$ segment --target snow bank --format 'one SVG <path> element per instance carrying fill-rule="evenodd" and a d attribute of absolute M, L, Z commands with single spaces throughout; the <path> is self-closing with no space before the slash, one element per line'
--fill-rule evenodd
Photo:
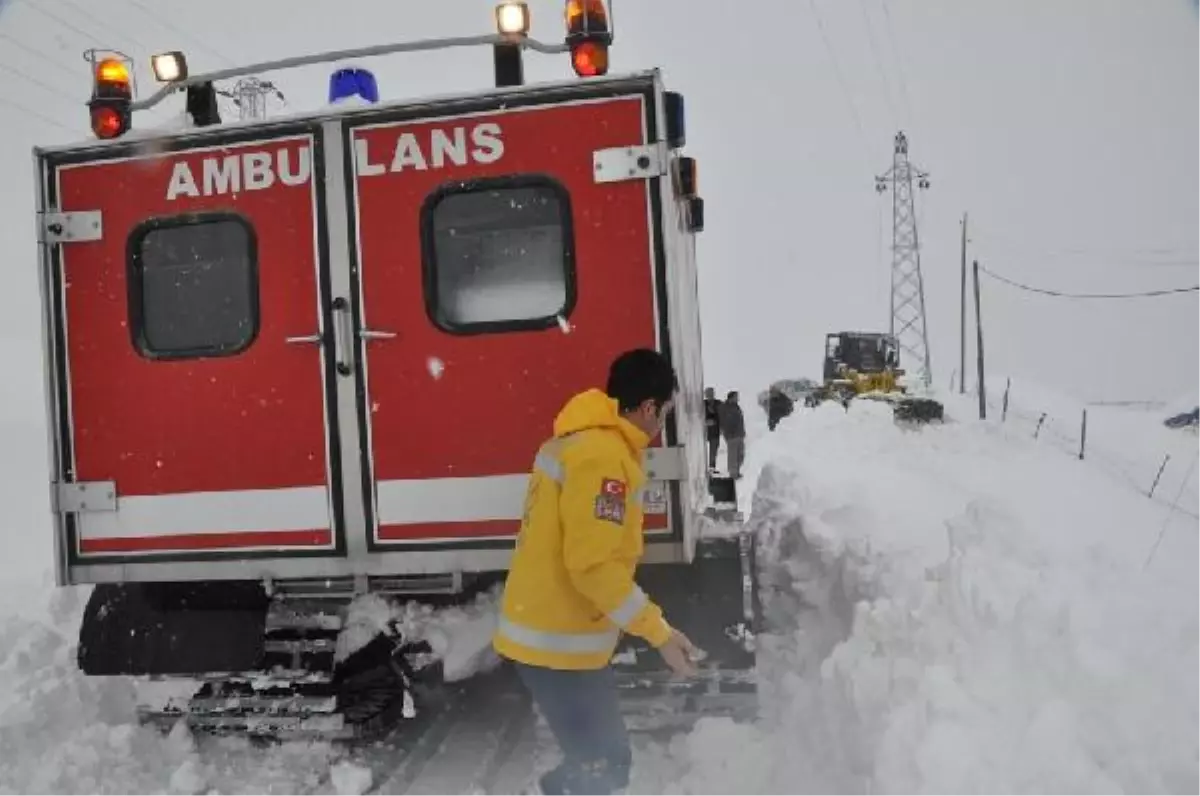
<path fill-rule="evenodd" d="M 706 720 L 689 736 L 640 756 L 638 791 L 708 792 L 1097 792 L 1196 792 L 1198 788 L 1197 522 L 1143 496 L 1097 468 L 1029 440 L 1012 439 L 1002 427 L 965 420 L 912 433 L 895 426 L 886 407 L 863 402 L 847 412 L 833 405 L 798 413 L 775 434 L 760 439 L 750 520 L 763 546 L 768 619 L 779 629 L 764 660 L 766 714 L 756 727 Z M 1165 526 L 1162 545 L 1148 568 L 1146 558 Z"/>

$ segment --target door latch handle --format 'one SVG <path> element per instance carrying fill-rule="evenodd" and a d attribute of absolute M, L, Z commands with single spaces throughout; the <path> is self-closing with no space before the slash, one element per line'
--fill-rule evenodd
<path fill-rule="evenodd" d="M 323 340 L 322 335 L 318 334 L 311 334 L 313 335 L 295 336 L 285 338 L 285 342 L 289 344 L 320 344 Z"/>
<path fill-rule="evenodd" d="M 337 372 L 343 376 L 350 376 L 353 372 L 353 349 L 351 343 L 353 339 L 352 326 L 353 322 L 348 301 L 343 297 L 336 297 L 331 304 L 334 315 L 334 335 L 336 366 Z"/>
<path fill-rule="evenodd" d="M 360 338 L 364 340 L 380 340 L 393 339 L 397 337 L 397 333 L 389 331 L 362 329 L 360 332 Z"/>

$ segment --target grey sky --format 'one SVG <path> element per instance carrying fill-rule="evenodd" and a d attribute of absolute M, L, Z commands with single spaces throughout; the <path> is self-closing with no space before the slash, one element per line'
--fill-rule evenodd
<path fill-rule="evenodd" d="M 919 206 L 935 378 L 944 385 L 957 365 L 959 216 L 971 212 L 972 254 L 1003 274 L 1034 285 L 1070 291 L 1133 291 L 1196 283 L 1198 141 L 1197 18 L 1190 0 L 886 0 L 767 0 L 734 3 L 618 0 L 613 72 L 661 65 L 669 85 L 688 98 L 689 148 L 698 159 L 708 225 L 699 250 L 707 370 L 715 387 L 756 389 L 775 377 L 819 374 L 823 334 L 840 328 L 886 328 L 889 278 L 890 202 L 873 191 L 873 176 L 890 166 L 892 137 L 899 124 L 910 134 L 912 158 L 933 176 Z M 56 121 L 85 130 L 87 77 L 79 52 L 90 44 L 117 45 L 139 59 L 143 94 L 153 85 L 145 66 L 151 50 L 187 49 L 195 70 L 226 65 L 197 41 L 239 62 L 421 36 L 485 31 L 492 4 L 483 0 L 429 3 L 364 0 L 354 3 L 141 0 L 151 15 L 122 0 L 84 14 L 89 2 L 14 2 L 0 16 L 0 32 L 52 57 L 37 57 L 0 37 L 0 63 L 24 71 L 58 91 L 3 82 L 0 100 L 17 101 Z M 1070 301 L 1020 294 L 1000 284 L 984 283 L 984 314 L 990 365 L 1096 399 L 1168 397 L 1197 388 L 1197 294 L 1143 301 Z M 13 415 L 35 418 L 41 409 L 29 146 L 70 138 L 66 130 L 6 111 L 0 243 L 6 253 L 10 310 L 0 315 L 0 351 L 16 368 L 0 386 L 0 401 Z M 385 97 L 394 98 L 486 87 L 490 80 L 490 53 L 465 51 L 372 61 Z M 275 74 L 295 108 L 323 103 L 326 68 Z M 561 37 L 561 2 L 532 0 L 535 36 Z M 527 61 L 528 80 L 569 76 L 565 57 L 532 56 Z M 47 11 L 99 36 L 94 42 L 48 17 Z M 849 92 L 844 94 L 818 26 L 818 17 Z M 366 8 L 355 19 L 337 11 Z M 1148 265 L 1150 259 L 1185 265 Z"/>

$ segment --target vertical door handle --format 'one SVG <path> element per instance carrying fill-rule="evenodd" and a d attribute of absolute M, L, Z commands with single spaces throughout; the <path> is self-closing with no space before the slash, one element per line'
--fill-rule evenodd
<path fill-rule="evenodd" d="M 348 301 L 343 297 L 336 297 L 332 303 L 334 326 L 334 334 L 336 369 L 340 376 L 349 376 L 353 373 L 354 361 L 352 318 Z"/>

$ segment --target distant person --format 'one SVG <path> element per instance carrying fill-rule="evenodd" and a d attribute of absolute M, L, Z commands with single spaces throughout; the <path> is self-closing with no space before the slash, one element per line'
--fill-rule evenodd
<path fill-rule="evenodd" d="M 725 438 L 727 449 L 728 471 L 729 476 L 736 480 L 741 478 L 741 469 L 745 456 L 745 424 L 743 412 L 738 402 L 738 391 L 730 391 L 720 409 L 720 422 L 722 434 Z"/>
<path fill-rule="evenodd" d="M 708 467 L 710 472 L 715 472 L 717 459 L 721 436 L 720 415 L 721 403 L 715 397 L 715 390 L 710 387 L 705 389 L 704 398 L 706 439 L 708 451 Z"/>
<path fill-rule="evenodd" d="M 781 420 L 792 413 L 795 403 L 778 387 L 771 387 L 767 402 L 768 428 L 773 432 Z"/>

